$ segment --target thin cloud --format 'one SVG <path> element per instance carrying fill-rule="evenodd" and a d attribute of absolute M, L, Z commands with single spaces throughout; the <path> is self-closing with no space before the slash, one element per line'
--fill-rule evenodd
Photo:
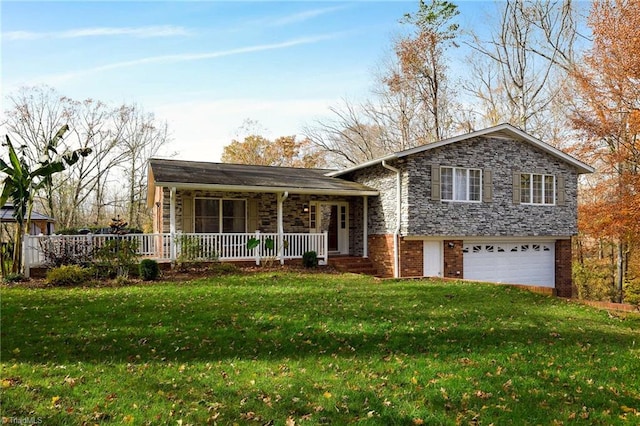
<path fill-rule="evenodd" d="M 84 28 L 61 31 L 50 32 L 14 31 L 2 33 L 2 37 L 6 40 L 35 40 L 48 38 L 63 39 L 69 39 L 91 37 L 124 36 L 131 36 L 139 38 L 152 38 L 161 37 L 184 36 L 190 34 L 184 27 L 166 25 L 168 26 L 129 27 L 104 27 Z"/>
<path fill-rule="evenodd" d="M 266 23 L 270 26 L 283 26 L 298 23 L 304 22 L 317 17 L 323 15 L 345 9 L 347 6 L 336 6 L 326 8 L 314 9 L 292 14 L 284 17 L 273 19 Z"/>
<path fill-rule="evenodd" d="M 249 46 L 240 48 L 212 52 L 194 53 L 154 56 L 128 61 L 117 62 L 87 69 L 63 74 L 55 75 L 47 79 L 50 82 L 60 83 L 83 75 L 117 69 L 126 68 L 142 65 L 164 63 L 173 63 L 212 59 L 229 56 L 256 52 L 281 49 L 302 45 L 309 44 L 336 38 L 343 33 L 334 33 L 310 37 L 300 38 L 278 43 Z"/>

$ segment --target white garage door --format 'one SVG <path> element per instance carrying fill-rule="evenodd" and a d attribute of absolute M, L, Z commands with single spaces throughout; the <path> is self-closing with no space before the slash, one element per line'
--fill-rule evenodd
<path fill-rule="evenodd" d="M 507 243 L 495 242 L 465 242 L 463 246 L 464 278 L 473 280 L 554 287 L 555 283 L 555 242 L 511 242 Z"/>

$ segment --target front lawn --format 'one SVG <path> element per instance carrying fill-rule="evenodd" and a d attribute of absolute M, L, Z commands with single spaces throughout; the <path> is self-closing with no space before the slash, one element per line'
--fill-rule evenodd
<path fill-rule="evenodd" d="M 279 424 L 466 424 L 640 424 L 640 316 L 614 314 L 504 286 L 422 280 L 380 282 L 366 276 L 326 274 L 264 273 L 255 275 L 237 275 L 178 283 L 160 283 L 118 288 L 86 289 L 1 289 L 2 416 L 5 422 L 21 419 L 44 424 Z"/>

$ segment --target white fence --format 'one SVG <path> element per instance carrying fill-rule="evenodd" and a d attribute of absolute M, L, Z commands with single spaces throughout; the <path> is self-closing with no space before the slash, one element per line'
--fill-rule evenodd
<path fill-rule="evenodd" d="M 28 276 L 30 268 L 47 265 L 54 258 L 66 258 L 89 262 L 98 249 L 111 245 L 115 251 L 117 244 L 131 244 L 141 258 L 148 258 L 163 262 L 170 262 L 183 260 L 211 260 L 216 259 L 224 261 L 245 260 L 255 261 L 257 265 L 264 259 L 275 259 L 280 260 L 301 258 L 305 252 L 315 251 L 322 264 L 326 264 L 328 253 L 328 242 L 327 233 L 286 233 L 282 234 L 258 232 L 254 233 L 221 233 L 133 234 L 121 235 L 99 234 L 75 235 L 25 235 L 23 250 L 25 272 Z"/>

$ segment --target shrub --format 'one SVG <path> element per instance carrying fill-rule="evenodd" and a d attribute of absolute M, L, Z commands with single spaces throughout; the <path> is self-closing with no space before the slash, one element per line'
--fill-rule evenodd
<path fill-rule="evenodd" d="M 63 265 L 49 270 L 46 275 L 46 280 L 47 284 L 55 286 L 77 286 L 82 285 L 91 280 L 92 276 L 91 270 L 77 265 Z"/>
<path fill-rule="evenodd" d="M 629 281 L 625 284 L 624 291 L 624 302 L 635 305 L 640 306 L 640 278 L 635 280 Z"/>
<path fill-rule="evenodd" d="M 159 277 L 160 271 L 157 261 L 150 259 L 143 259 L 139 265 L 139 275 L 143 280 L 148 281 L 157 279 Z"/>
<path fill-rule="evenodd" d="M 579 299 L 610 301 L 616 300 L 616 290 L 614 284 L 614 277 L 615 273 L 614 268 L 611 264 L 605 261 L 593 261 L 588 263 L 582 264 L 578 262 L 573 262 L 573 281 L 577 291 L 577 295 Z"/>
<path fill-rule="evenodd" d="M 317 253 L 314 251 L 308 251 L 303 254 L 302 261 L 303 266 L 307 268 L 314 268 L 318 266 L 318 260 Z"/>
<path fill-rule="evenodd" d="M 94 264 L 97 276 L 103 278 L 114 278 L 117 276 L 123 276 L 127 277 L 132 269 L 137 270 L 135 266 L 137 262 L 137 242 L 134 240 L 128 240 L 126 237 L 114 236 L 113 239 L 106 240 L 103 245 L 96 250 L 94 256 Z"/>
<path fill-rule="evenodd" d="M 179 270 L 185 270 L 189 267 L 199 267 L 204 262 L 214 262 L 218 260 L 218 255 L 213 248 L 205 246 L 202 243 L 199 236 L 183 235 L 178 238 L 179 249 L 176 263 Z"/>
<path fill-rule="evenodd" d="M 40 241 L 40 249 L 45 257 L 47 266 L 52 267 L 56 267 L 64 265 L 75 265 L 86 266 L 92 263 L 93 255 L 93 245 L 90 239 L 86 239 L 68 240 L 62 239 L 60 240 Z"/>
<path fill-rule="evenodd" d="M 6 283 L 13 283 L 18 282 L 26 280 L 25 279 L 24 275 L 20 273 L 9 273 L 3 277 L 3 281 Z"/>
<path fill-rule="evenodd" d="M 234 274 L 238 272 L 239 268 L 234 264 L 230 263 L 216 262 L 212 262 L 209 267 L 209 271 L 217 275 L 223 275 Z"/>
<path fill-rule="evenodd" d="M 125 286 L 130 284 L 131 282 L 128 277 L 129 276 L 121 275 L 117 275 L 113 280 L 113 284 L 116 286 Z"/>

